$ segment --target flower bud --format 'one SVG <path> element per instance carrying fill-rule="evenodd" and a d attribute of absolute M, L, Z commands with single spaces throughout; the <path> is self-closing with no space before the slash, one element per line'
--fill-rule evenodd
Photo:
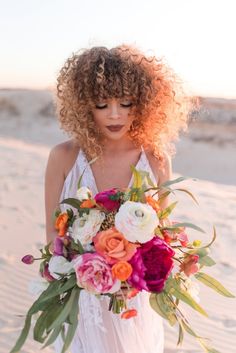
<path fill-rule="evenodd" d="M 23 263 L 28 264 L 28 265 L 33 263 L 34 262 L 34 258 L 33 255 L 27 254 L 29 255 L 25 255 L 21 260 Z"/>

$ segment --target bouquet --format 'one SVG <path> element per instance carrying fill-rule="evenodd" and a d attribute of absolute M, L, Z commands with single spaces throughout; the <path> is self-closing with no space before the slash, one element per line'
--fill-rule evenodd
<path fill-rule="evenodd" d="M 53 243 L 47 244 L 41 251 L 40 273 L 45 283 L 44 289 L 27 313 L 24 327 L 11 353 L 19 352 L 27 337 L 34 317 L 33 330 L 34 339 L 43 344 L 43 348 L 53 343 L 61 333 L 64 340 L 62 353 L 68 349 L 75 333 L 78 323 L 79 306 L 78 302 L 81 291 L 85 290 L 93 295 L 109 297 L 109 305 L 107 309 L 120 316 L 121 321 L 138 315 L 137 309 L 129 306 L 129 299 L 137 295 L 142 291 L 150 292 L 150 306 L 173 326 L 177 324 L 179 328 L 178 344 L 182 343 L 185 331 L 196 338 L 206 352 L 216 353 L 201 336 L 195 333 L 180 306 L 182 301 L 206 317 L 208 315 L 198 302 L 196 281 L 199 281 L 226 297 L 235 297 L 223 285 L 203 271 L 203 267 L 212 266 L 216 263 L 209 255 L 209 250 L 216 237 L 215 229 L 210 243 L 202 245 L 200 240 L 189 241 L 187 227 L 204 233 L 200 227 L 191 223 L 173 222 L 169 218 L 173 210 L 177 205 L 177 200 L 164 209 L 160 206 L 164 199 L 177 190 L 187 193 L 196 202 L 194 195 L 188 190 L 181 188 L 172 189 L 172 186 L 184 180 L 184 176 L 157 186 L 153 184 L 148 173 L 144 171 L 139 171 L 132 167 L 134 181 L 132 187 L 124 190 L 114 189 L 103 191 L 93 196 L 88 188 L 81 185 L 82 174 L 79 181 L 76 198 L 65 199 L 60 203 L 68 205 L 66 211 L 55 210 L 55 228 L 59 232 Z M 25 255 L 21 261 L 30 265 L 35 259 L 33 255 Z"/>

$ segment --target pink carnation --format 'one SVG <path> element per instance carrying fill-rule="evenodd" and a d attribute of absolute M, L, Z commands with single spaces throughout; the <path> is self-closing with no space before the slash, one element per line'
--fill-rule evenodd
<path fill-rule="evenodd" d="M 95 253 L 85 253 L 85 254 L 78 256 L 75 262 L 74 267 L 77 279 L 77 283 L 79 287 L 81 287 L 94 294 L 109 293 L 117 292 L 120 288 L 120 281 L 113 278 L 111 268 L 106 262 L 103 257 Z"/>

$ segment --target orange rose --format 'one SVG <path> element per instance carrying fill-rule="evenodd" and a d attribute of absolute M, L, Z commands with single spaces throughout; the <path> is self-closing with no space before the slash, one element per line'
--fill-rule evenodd
<path fill-rule="evenodd" d="M 124 261 L 120 261 L 116 263 L 112 266 L 112 271 L 113 277 L 120 280 L 120 281 L 124 281 L 128 279 L 131 274 L 133 270 L 131 265 L 128 262 Z"/>
<path fill-rule="evenodd" d="M 114 227 L 107 230 L 99 232 L 93 239 L 94 245 L 96 250 L 100 255 L 104 257 L 109 264 L 113 264 L 119 261 L 126 261 L 130 260 L 136 251 L 137 245 L 131 243 L 124 237 L 122 233 L 118 232 L 115 227 Z"/>
<path fill-rule="evenodd" d="M 55 222 L 55 226 L 56 230 L 60 231 L 58 233 L 59 236 L 64 236 L 67 230 L 68 214 L 66 213 L 62 213 L 56 218 Z"/>
<path fill-rule="evenodd" d="M 135 309 L 129 309 L 122 313 L 121 318 L 126 319 L 128 319 L 132 317 L 137 316 L 137 310 Z"/>
<path fill-rule="evenodd" d="M 80 208 L 93 208 L 94 206 L 95 205 L 93 200 L 89 199 L 87 200 L 85 200 L 81 203 Z"/>
<path fill-rule="evenodd" d="M 156 201 L 153 197 L 149 196 L 146 196 L 146 202 L 157 212 L 159 212 L 161 209 L 159 204 L 158 201 Z"/>

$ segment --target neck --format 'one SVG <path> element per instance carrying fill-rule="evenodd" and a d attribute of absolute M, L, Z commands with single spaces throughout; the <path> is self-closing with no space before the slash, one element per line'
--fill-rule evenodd
<path fill-rule="evenodd" d="M 104 140 L 102 145 L 103 151 L 104 154 L 117 153 L 126 151 L 135 147 L 133 142 L 132 141 L 128 136 L 125 136 L 118 140 Z"/>

